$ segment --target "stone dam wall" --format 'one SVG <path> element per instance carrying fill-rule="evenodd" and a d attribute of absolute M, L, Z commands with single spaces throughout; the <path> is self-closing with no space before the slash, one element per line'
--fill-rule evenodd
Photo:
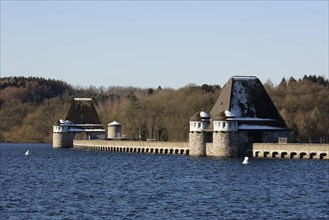
<path fill-rule="evenodd" d="M 104 151 L 121 152 L 134 153 L 157 154 L 187 155 L 190 155 L 190 147 L 188 142 L 168 142 L 146 141 L 131 141 L 109 140 L 73 140 L 73 147 L 76 149 L 87 150 Z M 251 149 L 249 149 L 249 156 L 257 158 L 271 158 L 294 159 L 322 159 L 329 160 L 329 144 L 300 144 L 290 143 L 286 144 L 268 143 L 254 143 Z M 215 156 L 213 150 L 213 143 L 206 143 L 206 156 Z"/>
<path fill-rule="evenodd" d="M 77 149 L 89 150 L 106 151 L 120 152 L 135 153 L 158 154 L 168 154 L 185 155 L 189 155 L 190 150 L 189 149 L 189 142 L 167 142 L 145 141 L 130 141 L 108 140 L 73 140 L 73 147 Z"/>
<path fill-rule="evenodd" d="M 301 144 L 289 143 L 285 144 L 271 143 L 254 143 L 252 149 L 252 156 L 257 158 L 280 158 L 303 159 L 325 159 L 329 160 L 329 144 Z"/>

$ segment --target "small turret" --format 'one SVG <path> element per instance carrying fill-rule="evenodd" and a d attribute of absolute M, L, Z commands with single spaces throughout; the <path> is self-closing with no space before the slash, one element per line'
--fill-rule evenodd
<path fill-rule="evenodd" d="M 73 147 L 73 141 L 75 134 L 69 132 L 69 126 L 73 124 L 69 121 L 60 119 L 53 127 L 53 148 L 69 148 Z"/>
<path fill-rule="evenodd" d="M 209 126 L 210 122 L 210 116 L 207 112 L 201 111 L 202 112 L 198 112 L 193 115 L 190 120 L 190 132 L 198 132 L 202 131 Z"/>
<path fill-rule="evenodd" d="M 236 147 L 237 149 L 236 142 L 238 141 L 234 141 L 238 138 L 237 130 L 238 132 L 238 123 L 236 120 L 236 116 L 231 112 L 227 110 L 223 112 L 220 112 L 213 120 L 213 150 L 214 156 L 225 156 L 223 157 L 232 156 L 236 156 Z"/>
<path fill-rule="evenodd" d="M 195 113 L 191 118 L 190 121 L 189 146 L 190 148 L 190 155 L 195 156 L 205 156 L 206 154 L 206 147 L 205 134 L 204 129 L 205 129 L 209 126 L 210 122 L 210 115 L 207 113 L 203 111 Z"/>
<path fill-rule="evenodd" d="M 111 139 L 120 139 L 121 137 L 121 124 L 119 122 L 115 121 L 114 121 L 108 124 L 108 137 L 106 138 Z"/>

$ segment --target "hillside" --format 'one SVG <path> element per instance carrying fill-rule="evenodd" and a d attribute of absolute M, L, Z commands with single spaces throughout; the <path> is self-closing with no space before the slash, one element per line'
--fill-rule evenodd
<path fill-rule="evenodd" d="M 196 112 L 202 110 L 210 111 L 221 92 L 221 86 L 204 84 L 203 86 L 189 85 L 180 89 L 160 88 L 111 87 L 105 88 L 88 87 L 90 88 L 75 87 L 59 80 L 48 79 L 33 77 L 28 78 L 22 77 L 8 77 L 0 79 L 0 142 L 51 142 L 52 136 L 52 126 L 58 119 L 65 118 L 71 100 L 75 97 L 92 97 L 97 104 L 96 109 L 105 128 L 110 121 L 116 120 L 122 122 L 123 132 L 128 138 L 137 139 L 141 136 L 157 140 L 184 141 L 188 140 L 189 119 Z M 265 88 L 285 121 L 292 130 L 292 136 L 295 141 L 306 142 L 328 142 L 329 135 L 329 82 L 322 77 L 311 76 L 306 76 L 298 80 L 291 78 L 289 80 L 283 79 L 279 85 L 274 85 L 269 81 L 264 83 Z"/>

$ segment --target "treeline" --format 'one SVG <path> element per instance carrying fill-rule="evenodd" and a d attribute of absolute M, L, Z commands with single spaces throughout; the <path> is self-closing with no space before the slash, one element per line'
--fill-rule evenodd
<path fill-rule="evenodd" d="M 118 87 L 75 87 L 59 80 L 48 79 L 32 77 L 28 78 L 22 77 L 8 77 L 0 79 L 0 142 L 52 142 L 52 126 L 60 119 L 65 118 L 71 101 L 75 97 L 92 97 L 96 104 L 96 109 L 106 129 L 108 123 L 116 120 L 122 123 L 122 133 L 129 139 L 148 139 L 166 141 L 188 141 L 189 119 L 194 113 L 201 110 L 210 111 L 220 94 L 222 88 L 218 85 L 209 85 L 205 84 L 201 86 L 191 84 L 179 89 L 161 88 L 152 88 Z M 283 79 L 279 85 L 274 85 L 268 80 L 264 85 L 288 126 L 292 129 L 292 136 L 295 141 L 306 142 L 328 142 L 329 134 L 329 82 L 322 76 L 306 76 L 298 81 L 291 77 L 289 80 Z"/>
<path fill-rule="evenodd" d="M 221 88 L 217 85 L 212 86 L 208 85 L 197 86 L 192 84 L 180 89 L 176 90 L 168 88 L 150 88 L 144 89 L 132 87 L 102 87 L 98 88 L 91 86 L 87 88 L 79 87 L 74 87 L 62 81 L 32 77 L 28 78 L 22 77 L 0 78 L 1 87 L 0 94 L 0 142 L 52 142 L 52 126 L 60 119 L 64 119 L 68 110 L 71 101 L 76 97 L 92 97 L 96 104 L 96 108 L 101 120 L 106 128 L 111 121 L 116 120 L 122 123 L 122 133 L 131 139 L 147 138 L 157 140 L 187 140 L 188 134 L 189 119 L 194 113 L 200 109 L 209 110 L 220 94 Z"/>
<path fill-rule="evenodd" d="M 305 76 L 301 79 L 297 80 L 292 77 L 287 81 L 284 77 L 279 85 L 275 86 L 268 80 L 264 85 L 271 98 L 288 126 L 288 127 L 292 129 L 291 137 L 294 142 L 312 142 L 329 143 L 329 81 L 321 76 L 314 76 Z"/>
<path fill-rule="evenodd" d="M 69 93 L 73 92 L 72 86 L 71 86 L 66 83 L 62 81 L 50 79 L 46 79 L 37 77 L 31 77 L 27 78 L 23 77 L 10 77 L 6 78 L 1 78 L 0 91 L 1 91 L 0 102 L 1 107 L 6 101 L 13 100 L 17 100 L 22 103 L 41 104 L 44 100 L 49 99 L 56 97 L 61 96 L 65 93 Z"/>

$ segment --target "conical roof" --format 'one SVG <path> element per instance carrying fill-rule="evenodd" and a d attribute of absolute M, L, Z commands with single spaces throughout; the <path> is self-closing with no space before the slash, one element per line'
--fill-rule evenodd
<path fill-rule="evenodd" d="M 112 122 L 107 125 L 112 126 L 116 126 L 121 125 L 119 122 L 115 121 Z"/>

